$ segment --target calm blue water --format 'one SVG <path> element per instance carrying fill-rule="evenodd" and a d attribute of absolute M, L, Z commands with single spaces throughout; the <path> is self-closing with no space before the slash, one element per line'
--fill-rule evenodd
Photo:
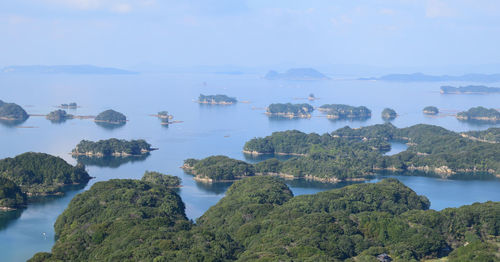
<path fill-rule="evenodd" d="M 336 80 L 323 82 L 276 82 L 263 80 L 256 75 L 227 76 L 223 75 L 195 75 L 143 74 L 118 76 L 68 76 L 62 75 L 46 76 L 0 75 L 1 100 L 21 104 L 30 114 L 45 114 L 56 109 L 55 105 L 75 101 L 82 107 L 75 110 L 67 110 L 72 114 L 93 115 L 110 108 L 125 113 L 130 121 L 124 126 L 114 129 L 106 129 L 89 120 L 72 120 L 59 124 L 54 124 L 42 117 L 32 117 L 19 126 L 36 128 L 22 128 L 0 125 L 0 158 L 11 157 L 27 151 L 44 152 L 62 157 L 73 165 L 77 163 L 68 153 L 82 139 L 96 140 L 114 137 L 125 139 L 143 138 L 159 149 L 146 158 L 110 163 L 89 163 L 88 170 L 93 179 L 82 189 L 68 191 L 64 197 L 48 199 L 30 205 L 22 211 L 0 213 L 0 253 L 3 261 L 23 261 L 40 251 L 50 251 L 54 241 L 53 223 L 75 195 L 87 189 L 94 183 L 114 178 L 140 178 L 145 170 L 153 170 L 182 177 L 183 183 L 179 193 L 186 204 L 186 214 L 194 220 L 223 197 L 229 183 L 207 185 L 196 182 L 179 168 L 184 159 L 192 157 L 199 158 L 219 154 L 245 160 L 245 156 L 241 152 L 244 142 L 254 137 L 266 136 L 275 131 L 297 129 L 306 132 L 327 133 L 346 125 L 357 127 L 381 123 L 380 113 L 386 106 L 395 109 L 400 117 L 391 122 L 400 128 L 420 123 L 434 124 L 458 131 L 487 129 L 490 125 L 467 124 L 447 115 L 479 105 L 498 108 L 500 95 L 439 95 L 439 83 L 392 83 L 365 81 Z M 431 208 L 440 209 L 489 200 L 500 201 L 500 180 L 445 180 L 429 177 L 394 176 L 419 193 L 427 196 L 432 202 Z M 279 120 L 266 118 L 262 109 L 272 102 L 307 102 L 306 97 L 311 92 L 321 99 L 310 103 L 316 107 L 326 103 L 341 103 L 353 105 L 365 105 L 373 111 L 373 117 L 366 121 L 332 121 L 318 115 L 310 119 Z M 209 94 L 223 93 L 252 103 L 227 106 L 203 106 L 192 102 L 200 93 Z M 308 194 L 343 186 L 303 181 L 287 181 L 295 195 Z M 162 126 L 157 118 L 147 116 L 162 110 L 167 110 L 184 123 Z M 445 114 L 439 117 L 425 117 L 420 110 L 427 105 L 437 105 Z M 389 155 L 405 149 L 404 145 L 395 144 Z"/>

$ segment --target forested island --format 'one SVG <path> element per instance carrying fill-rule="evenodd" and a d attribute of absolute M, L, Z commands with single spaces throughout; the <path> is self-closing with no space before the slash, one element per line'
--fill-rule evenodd
<path fill-rule="evenodd" d="M 437 107 L 433 106 L 428 106 L 423 109 L 423 113 L 427 115 L 437 115 L 439 113 L 439 109 Z"/>
<path fill-rule="evenodd" d="M 484 107 L 479 106 L 477 107 L 473 107 L 466 111 L 460 112 L 456 115 L 457 119 L 462 120 L 478 120 L 482 121 L 495 122 L 500 121 L 500 112 L 493 108 L 489 109 Z"/>
<path fill-rule="evenodd" d="M 470 176 L 484 174 L 500 176 L 500 143 L 490 143 L 468 138 L 456 133 L 437 126 L 420 124 L 406 128 L 397 128 L 389 123 L 354 129 L 345 127 L 328 134 L 319 135 L 314 133 L 308 134 L 298 131 L 275 132 L 270 136 L 263 138 L 256 138 L 247 142 L 244 147 L 244 152 L 250 154 L 285 154 L 298 156 L 285 161 L 279 161 L 275 159 L 266 160 L 255 165 L 256 173 L 279 175 L 284 177 L 303 178 L 327 182 L 337 182 L 345 180 L 358 180 L 370 177 L 379 170 L 402 171 L 419 171 L 446 177 L 462 174 Z M 388 141 L 404 141 L 409 146 L 407 150 L 391 156 L 383 155 L 391 149 Z M 491 128 L 490 133 L 500 131 Z M 489 136 L 499 135 L 495 133 Z"/>
<path fill-rule="evenodd" d="M 341 120 L 346 119 L 361 119 L 359 120 L 367 119 L 371 117 L 371 110 L 364 106 L 357 107 L 343 104 L 326 104 L 319 107 L 318 110 L 327 114 L 327 117 L 331 119 L 337 119 Z"/>
<path fill-rule="evenodd" d="M 105 157 L 113 156 L 114 157 L 119 157 L 136 156 L 148 153 L 154 150 L 149 143 L 142 139 L 129 141 L 122 139 L 111 138 L 106 140 L 100 140 L 96 142 L 86 140 L 82 140 L 72 151 L 73 156 Z"/>
<path fill-rule="evenodd" d="M 484 85 L 470 85 L 468 86 L 455 87 L 451 86 L 441 86 L 441 90 L 440 93 L 443 94 L 483 94 L 496 93 L 500 93 L 500 88 L 483 86 Z"/>
<path fill-rule="evenodd" d="M 280 103 L 273 103 L 267 107 L 266 112 L 267 116 L 274 116 L 292 118 L 311 118 L 311 113 L 315 110 L 312 106 L 306 103 L 299 104 L 295 104 L 287 103 L 286 104 Z"/>
<path fill-rule="evenodd" d="M 74 117 L 73 115 L 69 114 L 64 110 L 59 109 L 49 113 L 46 117 L 49 120 L 53 122 L 61 122 L 65 121 L 69 119 L 73 119 Z"/>
<path fill-rule="evenodd" d="M 95 117 L 95 122 L 100 122 L 108 124 L 114 124 L 118 125 L 126 123 L 127 119 L 125 115 L 119 112 L 110 109 L 105 111 L 104 111 L 99 114 Z"/>
<path fill-rule="evenodd" d="M 0 177 L 11 181 L 21 188 L 22 192 L 30 196 L 61 194 L 62 188 L 67 185 L 82 184 L 87 183 L 91 178 L 85 170 L 85 166 L 81 165 L 73 166 L 69 164 L 62 159 L 57 157 L 42 153 L 37 153 L 29 152 L 17 156 L 13 158 L 7 158 L 0 160 Z"/>
<path fill-rule="evenodd" d="M 240 160 L 232 159 L 226 156 L 212 156 L 201 160 L 193 159 L 186 159 L 182 168 L 191 174 L 195 175 L 195 180 L 203 182 L 210 182 L 231 181 L 254 175 L 254 169 L 252 165 Z"/>
<path fill-rule="evenodd" d="M 317 80 L 326 80 L 331 79 L 326 76 L 318 71 L 312 68 L 293 68 L 288 70 L 284 73 L 279 73 L 275 71 L 272 70 L 267 73 L 264 77 L 265 79 L 272 80 L 288 80 L 295 81 L 300 80 L 298 81 Z"/>
<path fill-rule="evenodd" d="M 390 108 L 386 108 L 382 111 L 381 115 L 382 119 L 387 120 L 392 120 L 396 118 L 397 116 L 397 114 L 395 110 Z"/>
<path fill-rule="evenodd" d="M 62 104 L 58 107 L 60 108 L 65 109 L 76 109 L 78 107 L 76 102 L 72 102 L 68 104 Z"/>
<path fill-rule="evenodd" d="M 379 261 L 376 257 L 383 256 L 393 261 L 417 261 L 439 259 L 446 261 L 492 261 L 498 253 L 497 239 L 500 233 L 500 202 L 481 203 L 438 211 L 429 210 L 430 202 L 426 197 L 420 196 L 400 182 L 394 179 L 386 179 L 374 184 L 369 183 L 354 185 L 310 195 L 294 196 L 286 184 L 280 180 L 269 177 L 254 177 L 235 182 L 220 201 L 203 214 L 195 223 L 186 217 L 184 203 L 178 194 L 167 185 L 146 180 L 114 179 L 94 184 L 89 190 L 77 195 L 57 220 L 54 226 L 57 239 L 50 253 L 41 252 L 34 255 L 29 262 L 72 261 L 349 261 Z"/>
<path fill-rule="evenodd" d="M 229 105 L 237 103 L 237 99 L 233 97 L 228 97 L 230 96 L 220 94 L 214 95 L 206 95 L 200 94 L 200 95 L 197 102 L 202 104 L 221 105 Z"/>
<path fill-rule="evenodd" d="M 29 116 L 24 109 L 20 106 L 14 103 L 7 103 L 1 100 L 0 101 L 0 120 L 13 121 L 23 121 L 29 118 Z"/>

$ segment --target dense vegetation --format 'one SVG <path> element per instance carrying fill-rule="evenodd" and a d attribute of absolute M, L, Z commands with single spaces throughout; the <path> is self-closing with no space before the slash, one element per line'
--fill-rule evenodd
<path fill-rule="evenodd" d="M 142 181 L 160 185 L 168 187 L 179 187 L 181 183 L 181 179 L 179 177 L 167 175 L 158 172 L 150 171 L 146 171 L 142 177 Z"/>
<path fill-rule="evenodd" d="M 60 192 L 62 187 L 67 185 L 87 183 L 90 178 L 83 165 L 72 166 L 60 158 L 46 154 L 29 152 L 17 156 L 13 158 L 7 158 L 0 160 L 0 176 L 8 179 L 17 184 L 25 192 L 32 195 L 42 194 L 51 194 Z"/>
<path fill-rule="evenodd" d="M 466 94 L 485 93 L 496 93 L 500 92 L 500 88 L 490 87 L 479 85 L 470 85 L 468 86 L 457 87 L 449 86 L 441 86 L 441 93 L 444 94 Z"/>
<path fill-rule="evenodd" d="M 381 115 L 382 119 L 387 120 L 392 120 L 396 118 L 397 116 L 397 114 L 395 110 L 390 108 L 386 108 L 382 111 Z"/>
<path fill-rule="evenodd" d="M 0 101 L 0 119 L 5 120 L 26 120 L 29 116 L 24 109 L 20 106 L 14 103 L 6 103 L 1 100 Z"/>
<path fill-rule="evenodd" d="M 73 102 L 72 102 L 68 104 L 62 104 L 61 103 L 60 108 L 67 109 L 76 109 L 77 107 L 77 103 Z"/>
<path fill-rule="evenodd" d="M 353 106 L 341 104 L 326 104 L 321 106 L 320 106 L 319 110 L 326 113 L 328 118 L 337 119 L 366 119 L 371 117 L 371 110 L 364 106 L 355 107 Z"/>
<path fill-rule="evenodd" d="M 463 133 L 465 136 L 489 142 L 500 143 L 500 128 L 497 128 L 493 127 L 486 130 L 480 131 L 471 131 Z"/>
<path fill-rule="evenodd" d="M 225 156 L 212 156 L 201 160 L 192 159 L 188 159 L 184 161 L 183 168 L 195 175 L 197 179 L 211 181 L 232 180 L 243 177 L 250 176 L 254 176 L 254 170 L 252 165 L 240 160 L 236 160 Z"/>
<path fill-rule="evenodd" d="M 236 98 L 232 97 L 228 97 L 227 95 L 223 95 L 219 94 L 215 95 L 206 95 L 200 94 L 198 101 L 199 103 L 210 104 L 232 104 L 237 102 Z"/>
<path fill-rule="evenodd" d="M 327 181 L 334 181 L 353 178 L 363 178 L 383 169 L 402 171 L 409 171 L 418 170 L 438 174 L 445 177 L 460 173 L 469 174 L 479 174 L 483 173 L 500 174 L 500 144 L 488 143 L 463 137 L 459 134 L 440 127 L 428 125 L 416 125 L 411 127 L 399 129 L 390 124 L 385 124 L 353 129 L 348 127 L 342 128 L 330 134 L 307 134 L 297 131 L 276 132 L 266 138 L 256 138 L 247 142 L 244 147 L 245 153 L 260 154 L 280 154 L 303 155 L 283 161 L 268 160 L 255 165 L 256 173 L 279 173 L 285 176 L 303 177 Z M 390 156 L 382 155 L 390 149 L 388 142 L 393 140 L 406 141 L 410 147 L 406 151 Z M 489 136 L 497 136 L 500 129 L 489 129 Z"/>
<path fill-rule="evenodd" d="M 284 104 L 280 103 L 274 103 L 270 105 L 269 105 L 266 112 L 269 115 L 274 116 L 297 117 L 310 117 L 314 109 L 312 106 L 306 103 L 300 104 L 294 104 L 288 103 Z"/>
<path fill-rule="evenodd" d="M 473 107 L 466 111 L 460 112 L 457 114 L 457 118 L 463 120 L 479 120 L 496 121 L 500 121 L 500 112 L 493 108 L 489 109 L 479 106 L 477 107 Z"/>
<path fill-rule="evenodd" d="M 10 180 L 4 177 L 0 177 L 0 210 L 3 208 L 18 208 L 26 205 L 27 201 L 27 197 L 25 193 L 21 189 L 20 187 Z"/>
<path fill-rule="evenodd" d="M 186 219 L 184 212 L 184 205 L 178 195 L 167 187 L 142 181 L 128 180 L 113 180 L 97 183 L 89 190 L 75 197 L 56 221 L 55 230 L 58 237 L 51 253 L 38 253 L 29 261 L 248 261 L 377 261 L 375 256 L 385 253 L 397 261 L 412 261 L 446 257 L 451 261 L 494 261 L 499 252 L 495 242 L 500 232 L 500 203 L 493 202 L 446 209 L 440 212 L 429 210 L 429 201 L 394 179 L 388 179 L 375 184 L 360 184 L 314 194 L 294 197 L 288 187 L 282 181 L 268 177 L 254 177 L 235 182 L 228 190 L 225 197 L 198 219 L 196 225 Z"/>
<path fill-rule="evenodd" d="M 112 124 L 119 124 L 124 123 L 127 121 L 126 116 L 121 113 L 110 109 L 102 112 L 96 116 L 95 121 L 104 122 Z"/>
<path fill-rule="evenodd" d="M 60 109 L 49 113 L 46 117 L 47 119 L 52 121 L 53 122 L 60 122 L 73 118 L 73 115 L 67 113 L 66 111 Z"/>
<path fill-rule="evenodd" d="M 96 142 L 86 140 L 82 140 L 72 151 L 72 155 L 83 155 L 100 157 L 111 156 L 122 156 L 139 155 L 144 154 L 153 150 L 150 144 L 142 139 L 129 141 L 122 139 L 111 138 L 106 140 L 100 140 Z"/>
<path fill-rule="evenodd" d="M 437 107 L 433 106 L 428 106 L 423 109 L 423 113 L 429 115 L 437 115 L 439 113 L 439 109 Z"/>

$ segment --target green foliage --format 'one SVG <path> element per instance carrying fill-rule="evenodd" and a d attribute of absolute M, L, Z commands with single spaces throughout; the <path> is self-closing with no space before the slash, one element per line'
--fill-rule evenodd
<path fill-rule="evenodd" d="M 423 113 L 429 115 L 435 115 L 439 113 L 439 109 L 437 107 L 433 106 L 428 106 L 423 109 Z"/>
<path fill-rule="evenodd" d="M 52 121 L 55 122 L 66 121 L 64 120 L 69 119 L 73 118 L 73 115 L 69 114 L 68 115 L 66 111 L 59 109 L 49 113 L 46 117 L 47 119 Z"/>
<path fill-rule="evenodd" d="M 6 120 L 26 120 L 29 116 L 24 109 L 20 106 L 14 103 L 6 103 L 0 100 L 0 118 L 4 118 Z"/>
<path fill-rule="evenodd" d="M 473 107 L 466 111 L 460 112 L 457 114 L 457 118 L 465 120 L 473 120 L 471 119 L 483 120 L 500 121 L 500 112 L 493 108 L 489 109 L 479 106 L 477 107 Z"/>
<path fill-rule="evenodd" d="M 396 118 L 397 116 L 397 114 L 395 110 L 390 108 L 386 108 L 382 111 L 381 115 L 383 119 L 388 120 L 392 120 Z"/>
<path fill-rule="evenodd" d="M 145 182 L 148 182 L 168 187 L 176 187 L 180 186 L 181 182 L 180 178 L 175 176 L 167 175 L 158 172 L 150 171 L 146 171 L 143 176 L 141 180 Z"/>
<path fill-rule="evenodd" d="M 280 103 L 276 103 L 269 105 L 267 109 L 267 113 L 273 115 L 289 115 L 295 117 L 299 117 L 309 115 L 313 112 L 314 108 L 310 105 L 306 103 L 300 104 L 294 104 L 288 103 L 284 104 Z"/>
<path fill-rule="evenodd" d="M 329 118 L 338 119 L 366 119 L 371 117 L 371 110 L 364 106 L 355 107 L 353 106 L 342 104 L 326 104 L 321 106 L 320 106 L 319 110 L 327 113 Z"/>
<path fill-rule="evenodd" d="M 491 127 L 491 128 L 481 131 L 471 131 L 464 133 L 468 136 L 482 140 L 493 142 L 500 143 L 500 128 Z"/>
<path fill-rule="evenodd" d="M 38 253 L 30 261 L 342 261 L 376 261 L 376 255 L 386 253 L 396 261 L 415 261 L 449 256 L 449 261 L 494 261 L 498 249 L 488 243 L 499 235 L 500 203 L 491 202 L 440 211 L 428 210 L 429 201 L 394 179 L 387 179 L 375 184 L 360 184 L 309 195 L 293 197 L 289 188 L 279 179 L 268 177 L 253 177 L 236 182 L 228 189 L 226 196 L 210 209 L 193 224 L 186 219 L 182 202 L 175 192 L 160 184 L 129 180 L 113 180 L 97 183 L 89 190 L 75 197 L 56 221 L 55 227 L 58 238 L 51 253 Z M 463 233 L 475 232 L 474 242 L 467 244 Z"/>
<path fill-rule="evenodd" d="M 226 95 L 219 94 L 215 95 L 206 95 L 200 94 L 198 101 L 202 103 L 206 103 L 210 104 L 215 103 L 217 104 L 222 103 L 232 104 L 237 102 L 236 98 L 232 97 L 229 97 Z"/>
<path fill-rule="evenodd" d="M 27 205 L 27 198 L 26 194 L 22 192 L 20 187 L 10 180 L 4 177 L 0 177 L 0 207 L 15 208 L 21 207 Z"/>
<path fill-rule="evenodd" d="M 211 179 L 215 181 L 220 180 L 232 180 L 243 177 L 249 176 L 253 176 L 255 172 L 253 166 L 243 161 L 239 160 L 232 159 L 226 156 L 211 156 L 204 159 L 198 161 L 189 159 L 184 162 L 186 168 L 188 168 L 196 177 L 201 178 L 206 178 Z M 195 165 L 188 165 L 193 164 Z"/>
<path fill-rule="evenodd" d="M 97 121 L 101 121 L 111 123 L 123 123 L 127 120 L 125 115 L 119 112 L 110 109 L 105 111 L 104 111 L 97 115 L 95 119 Z"/>
<path fill-rule="evenodd" d="M 83 140 L 72 150 L 73 154 L 86 154 L 100 156 L 111 156 L 115 154 L 128 155 L 140 155 L 148 152 L 152 150 L 151 145 L 144 140 L 143 139 L 126 141 L 128 140 L 123 140 L 113 138 L 105 140 L 100 140 L 96 142 L 85 140 Z"/>
<path fill-rule="evenodd" d="M 13 158 L 7 158 L 0 160 L 0 176 L 8 179 L 20 186 L 23 192 L 27 192 L 31 194 L 47 194 L 59 192 L 61 187 L 66 185 L 86 183 L 90 178 L 83 165 L 72 166 L 60 158 L 46 154 L 29 152 L 17 156 Z"/>

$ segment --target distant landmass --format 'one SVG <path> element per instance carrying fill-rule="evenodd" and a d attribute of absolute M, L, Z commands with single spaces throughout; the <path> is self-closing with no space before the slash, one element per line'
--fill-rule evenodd
<path fill-rule="evenodd" d="M 137 72 L 114 68 L 108 67 L 101 67 L 90 65 L 56 65 L 52 66 L 38 65 L 31 65 L 27 66 L 10 66 L 6 67 L 1 70 L 2 73 L 31 74 L 107 74 L 137 74 Z"/>
<path fill-rule="evenodd" d="M 290 69 L 284 73 L 279 73 L 275 71 L 272 70 L 267 73 L 264 77 L 265 79 L 272 80 L 326 80 L 331 79 L 326 76 L 318 71 L 312 68 L 293 68 L 291 69 Z"/>
<path fill-rule="evenodd" d="M 500 88 L 483 86 L 481 85 L 470 85 L 468 86 L 455 87 L 451 86 L 441 86 L 441 91 L 439 91 L 443 94 L 481 94 L 496 93 L 500 93 Z"/>
<path fill-rule="evenodd" d="M 458 76 L 443 75 L 439 76 L 432 75 L 428 75 L 421 73 L 415 73 L 411 74 L 393 74 L 385 75 L 380 77 L 360 78 L 357 80 L 377 80 L 384 81 L 407 82 L 430 82 L 453 81 L 459 81 L 482 82 L 500 82 L 500 74 L 466 74 Z"/>

